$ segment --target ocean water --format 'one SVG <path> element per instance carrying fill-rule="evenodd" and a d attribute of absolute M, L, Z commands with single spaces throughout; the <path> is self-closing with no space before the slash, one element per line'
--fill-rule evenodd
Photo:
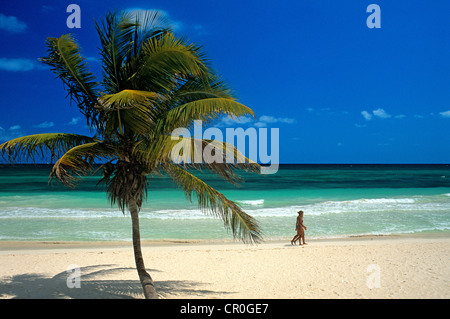
<path fill-rule="evenodd" d="M 450 234 L 450 165 L 281 165 L 279 171 L 272 175 L 241 173 L 244 182 L 237 188 L 206 172 L 201 172 L 197 175 L 235 201 L 248 213 L 259 220 L 265 240 L 290 239 L 295 233 L 295 223 L 298 210 L 304 210 L 304 223 L 308 228 L 306 232 L 307 238 L 331 238 L 362 235 L 374 235 L 436 233 Z M 131 220 L 129 214 L 124 214 L 116 207 L 110 206 L 103 186 L 97 186 L 98 176 L 87 177 L 76 189 L 68 189 L 57 183 L 48 184 L 48 177 L 51 167 L 46 165 L 33 166 L 27 165 L 9 166 L 0 164 L 0 240 L 41 241 L 98 241 L 131 240 Z M 188 202 L 181 190 L 166 177 L 160 176 L 149 179 L 149 194 L 140 214 L 142 240 L 232 240 L 232 234 L 224 229 L 222 221 L 201 212 L 195 203 Z"/>

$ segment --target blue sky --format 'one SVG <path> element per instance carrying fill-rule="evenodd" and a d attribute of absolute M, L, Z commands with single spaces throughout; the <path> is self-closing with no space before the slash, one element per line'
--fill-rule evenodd
<path fill-rule="evenodd" d="M 161 9 L 172 20 L 177 33 L 188 36 L 192 41 L 202 44 L 215 69 L 223 76 L 235 91 L 239 101 L 253 109 L 257 116 L 257 120 L 233 122 L 225 118 L 220 124 L 233 126 L 280 128 L 280 163 L 450 163 L 450 23 L 448 17 L 450 1 L 356 0 L 352 1 L 296 0 L 283 1 L 249 0 L 213 1 L 209 0 L 107 1 L 17 1 L 2 1 L 0 8 L 0 141 L 23 135 L 48 132 L 72 132 L 86 134 L 85 124 L 76 107 L 70 106 L 61 82 L 47 69 L 37 62 L 37 58 L 45 55 L 45 39 L 71 32 L 78 41 L 94 72 L 100 73 L 98 50 L 99 43 L 94 26 L 94 19 L 101 20 L 109 9 Z M 81 7 L 81 29 L 68 29 L 66 7 L 73 2 Z M 378 4 L 381 10 L 381 28 L 368 29 L 366 7 L 372 3 Z"/>

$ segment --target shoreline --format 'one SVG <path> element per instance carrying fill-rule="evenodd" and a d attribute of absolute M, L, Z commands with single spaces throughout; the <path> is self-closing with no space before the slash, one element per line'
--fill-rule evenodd
<path fill-rule="evenodd" d="M 13 252 L 17 253 L 22 252 L 40 251 L 45 250 L 51 251 L 76 249 L 80 250 L 91 249 L 132 249 L 132 240 L 127 241 L 0 241 L 0 256 Z M 192 249 L 204 247 L 209 248 L 214 247 L 218 248 L 223 247 L 247 248 L 274 247 L 278 246 L 283 247 L 292 246 L 290 243 L 291 238 L 268 240 L 258 244 L 246 244 L 236 240 L 193 240 L 187 239 L 145 240 L 141 240 L 141 244 L 142 248 L 167 248 L 178 249 L 190 248 Z M 318 238 L 311 238 L 306 242 L 316 245 L 334 245 L 357 244 L 363 244 L 367 242 L 396 242 L 426 241 L 433 241 L 450 240 L 450 233 L 445 232 L 441 233 L 398 234 L 380 235 L 353 235 L 340 237 Z"/>

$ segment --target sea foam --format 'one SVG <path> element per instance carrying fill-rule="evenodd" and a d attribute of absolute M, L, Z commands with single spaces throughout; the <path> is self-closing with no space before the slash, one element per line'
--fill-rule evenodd
<path fill-rule="evenodd" d="M 352 200 L 338 201 L 324 201 L 303 205 L 284 205 L 277 207 L 272 207 L 264 199 L 254 200 L 241 200 L 236 202 L 241 204 L 243 210 L 254 217 L 289 217 L 296 216 L 299 210 L 303 210 L 306 215 L 342 214 L 349 213 L 403 212 L 414 211 L 449 211 L 449 205 L 447 201 L 440 202 L 434 201 L 428 201 L 419 196 L 414 198 L 365 198 Z M 115 217 L 120 218 L 124 216 L 120 210 L 112 208 L 78 209 L 71 209 L 32 207 L 9 207 L 0 210 L 0 219 L 9 218 L 53 218 L 57 219 L 62 218 L 66 219 L 71 218 L 79 219 L 82 218 L 111 218 Z M 143 208 L 140 214 L 140 218 L 149 219 L 198 219 L 213 218 L 207 211 L 203 211 L 197 208 L 187 209 L 157 209 Z"/>
<path fill-rule="evenodd" d="M 264 204 L 264 199 L 259 199 L 257 200 L 237 200 L 238 203 L 253 206 L 260 206 Z"/>

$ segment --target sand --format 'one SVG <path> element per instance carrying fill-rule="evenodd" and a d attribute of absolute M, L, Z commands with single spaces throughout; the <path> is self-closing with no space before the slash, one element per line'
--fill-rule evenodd
<path fill-rule="evenodd" d="M 142 245 L 146 266 L 153 279 L 160 298 L 209 298 L 245 299 L 312 298 L 450 298 L 450 237 L 363 237 L 334 240 L 310 240 L 307 246 L 290 246 L 289 240 L 268 242 L 255 246 L 249 246 L 239 243 L 169 242 L 147 242 Z M 0 242 L 0 298 L 144 298 L 135 268 L 131 243 L 50 243 Z M 66 271 L 79 266 L 78 271 Z"/>

